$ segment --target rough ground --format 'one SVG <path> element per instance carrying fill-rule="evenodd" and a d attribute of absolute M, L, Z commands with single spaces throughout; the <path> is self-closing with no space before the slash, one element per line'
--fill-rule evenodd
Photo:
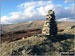
<path fill-rule="evenodd" d="M 32 36 L 28 38 L 24 39 L 9 43 L 5 43 L 1 45 L 3 46 L 0 48 L 1 50 L 0 54 L 3 55 L 7 55 L 11 56 L 18 55 L 41 55 L 45 56 L 50 55 L 55 55 L 60 56 L 60 52 L 63 51 L 74 51 L 75 50 L 74 45 L 74 35 L 70 34 L 60 34 L 56 37 L 49 36 L 51 37 L 47 36 L 39 35 Z"/>
<path fill-rule="evenodd" d="M 70 26 L 69 28 L 64 28 L 64 31 L 60 30 L 62 31 L 58 32 L 58 35 L 54 37 L 52 36 L 44 36 L 40 34 L 39 36 L 38 32 L 39 34 L 40 32 L 39 30 L 35 31 L 37 30 L 22 31 L 19 31 L 21 32 L 17 33 L 18 31 L 12 33 L 16 33 L 12 36 L 15 36 L 17 38 L 20 36 L 19 33 L 22 34 L 25 32 L 27 32 L 24 34 L 28 35 L 26 33 L 30 34 L 31 31 L 31 34 L 35 32 L 36 33 L 38 33 L 36 34 L 33 34 L 33 37 L 32 35 L 28 37 L 21 39 L 17 39 L 17 41 L 9 42 L 5 42 L 1 44 L 0 48 L 1 52 L 0 50 L 0 55 L 4 55 L 8 56 L 6 55 L 10 56 L 19 55 L 17 56 L 22 55 L 28 56 L 31 55 L 40 55 L 44 56 L 51 55 L 60 56 L 60 52 L 64 51 L 62 52 L 66 51 L 69 52 L 70 51 L 74 51 L 75 49 L 74 45 L 75 41 L 74 42 L 75 38 L 74 40 L 75 36 L 75 26 L 73 29 L 71 26 L 72 25 L 74 24 L 69 25 L 70 24 L 66 24 L 69 26 L 66 27 Z M 11 36 L 10 38 L 11 34 L 9 34 L 10 36 L 7 38 L 12 39 L 12 38 Z M 13 39 L 15 39 L 14 37 Z"/>

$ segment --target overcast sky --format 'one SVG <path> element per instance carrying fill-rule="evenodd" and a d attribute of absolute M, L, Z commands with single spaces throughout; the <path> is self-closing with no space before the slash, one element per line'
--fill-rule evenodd
<path fill-rule="evenodd" d="M 54 10 L 55 12 L 56 20 L 61 21 L 75 21 L 75 8 L 74 10 L 75 5 L 75 1 L 69 1 L 65 0 L 61 1 L 55 1 L 57 0 L 53 1 L 52 0 L 48 1 L 50 0 L 42 1 L 44 0 L 40 1 L 41 0 L 36 1 L 32 0 L 33 1 L 26 0 L 28 1 L 2 1 L 1 4 L 1 16 L 0 20 L 1 18 L 1 23 L 4 24 L 9 24 L 23 22 L 33 21 L 40 20 L 45 20 L 46 17 L 44 16 L 47 14 L 48 10 Z"/>

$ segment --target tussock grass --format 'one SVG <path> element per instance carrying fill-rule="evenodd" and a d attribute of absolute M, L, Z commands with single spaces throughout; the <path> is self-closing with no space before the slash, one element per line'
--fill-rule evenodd
<path fill-rule="evenodd" d="M 8 56 L 17 55 L 34 55 L 34 54 L 46 56 L 49 55 L 60 55 L 59 52 L 62 51 L 74 51 L 75 47 L 74 49 L 74 39 L 73 35 L 69 34 L 71 35 L 65 34 L 60 34 L 56 37 L 44 36 L 40 35 L 42 36 L 38 35 L 32 36 L 24 39 L 12 42 L 8 43 L 2 44 L 2 47 L 0 47 L 1 51 L 0 54 L 3 55 L 10 55 Z"/>

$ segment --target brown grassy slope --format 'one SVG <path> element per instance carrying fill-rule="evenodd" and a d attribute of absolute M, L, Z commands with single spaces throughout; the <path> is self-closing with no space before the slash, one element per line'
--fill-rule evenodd
<path fill-rule="evenodd" d="M 42 28 L 44 21 L 36 21 L 32 22 L 28 22 L 24 23 L 19 23 L 8 26 L 9 31 L 16 31 L 25 30 L 34 29 L 38 29 Z M 6 27 L 6 29 L 7 29 L 7 28 Z"/>
<path fill-rule="evenodd" d="M 2 34 L 1 37 L 1 41 L 2 43 L 7 41 L 10 42 L 19 40 L 23 38 L 23 37 L 26 38 L 33 35 L 37 34 L 41 34 L 41 29 L 31 29 L 29 30 L 25 30 L 17 31 L 9 32 L 5 34 Z"/>
<path fill-rule="evenodd" d="M 43 27 L 44 21 L 32 21 L 34 22 L 21 23 L 14 24 L 7 27 L 12 31 L 22 30 L 35 29 L 41 29 Z M 75 22 L 57 22 L 58 24 L 58 28 L 60 29 L 64 29 L 69 26 L 75 25 Z"/>
<path fill-rule="evenodd" d="M 65 28 L 70 26 L 75 25 L 75 22 L 68 22 L 64 21 L 66 22 L 62 22 L 58 24 L 58 28 L 61 29 L 65 29 Z"/>
<path fill-rule="evenodd" d="M 0 27 L 0 29 L 3 29 L 1 30 L 0 31 L 4 33 L 4 32 L 17 31 L 23 30 L 36 29 L 42 29 L 44 23 L 44 19 L 43 21 L 35 21 L 31 22 L 19 23 L 14 24 L 10 25 L 9 25 L 6 27 Z M 75 22 L 57 22 L 58 24 L 58 28 L 60 29 L 64 29 L 69 26 L 74 25 L 75 25 Z"/>
<path fill-rule="evenodd" d="M 42 26 L 43 28 L 44 21 L 35 21 L 33 22 L 23 23 L 19 23 L 11 25 L 10 25 L 3 30 L 5 30 L 9 32 L 5 34 L 3 34 L 3 36 L 1 38 L 2 42 L 9 41 L 10 42 L 15 41 L 21 39 L 23 38 L 21 37 L 25 37 L 25 38 L 29 36 L 31 36 L 35 34 L 40 34 L 41 32 Z M 57 22 L 58 24 L 58 32 L 62 32 L 66 27 L 73 25 L 75 25 L 75 23 L 73 22 Z M 40 30 L 37 30 L 38 29 Z M 31 30 L 32 30 L 32 31 L 31 32 Z"/>

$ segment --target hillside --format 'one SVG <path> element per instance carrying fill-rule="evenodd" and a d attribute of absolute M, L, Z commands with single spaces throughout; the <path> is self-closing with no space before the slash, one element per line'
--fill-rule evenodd
<path fill-rule="evenodd" d="M 44 55 L 42 56 L 52 55 L 61 56 L 61 52 L 74 52 L 70 55 L 73 55 L 74 53 L 75 48 L 74 45 L 74 38 L 75 30 L 74 32 L 75 28 L 75 25 L 74 27 L 75 23 L 73 22 L 57 22 L 58 24 L 58 35 L 54 37 L 52 36 L 45 36 L 41 34 L 41 31 L 44 21 L 38 21 L 34 22 L 22 23 L 12 24 L 14 25 L 7 25 L 9 26 L 5 27 L 6 31 L 5 32 L 7 33 L 1 34 L 1 41 L 2 39 L 0 49 L 1 50 L 0 55 L 7 55 L 11 56 L 18 55 L 16 56 L 23 55 L 27 55 L 25 56 L 34 55 Z"/>
<path fill-rule="evenodd" d="M 34 21 L 32 22 L 20 23 L 9 25 L 2 25 L 0 28 L 1 29 L 3 30 L 0 30 L 2 34 L 1 33 L 1 38 L 2 42 L 1 40 L 2 43 L 7 41 L 8 42 L 16 41 L 22 39 L 23 37 L 26 38 L 30 36 L 36 35 L 37 34 L 41 34 L 42 31 L 41 30 L 43 26 L 44 22 L 45 21 Z M 66 28 L 70 26 L 75 25 L 75 23 L 73 22 L 57 22 L 58 24 L 58 33 L 62 33 L 63 31 L 65 32 L 64 33 L 66 32 L 66 34 L 68 30 L 66 30 L 64 31 L 65 27 Z M 75 31 L 74 30 L 73 28 L 72 30 L 70 28 L 69 32 L 71 30 L 71 32 Z"/>
<path fill-rule="evenodd" d="M 29 30 L 24 30 L 18 31 L 14 31 L 3 34 L 1 34 L 1 43 L 6 42 L 11 42 L 19 40 L 23 38 L 23 37 L 26 38 L 33 35 L 40 34 L 41 34 L 41 29 L 31 29 Z"/>
<path fill-rule="evenodd" d="M 26 30 L 33 29 L 42 29 L 44 22 L 45 21 L 34 21 L 32 22 L 28 22 L 22 23 L 18 23 L 10 25 L 7 26 L 7 25 L 2 26 L 1 25 L 0 30 L 2 33 L 14 31 Z M 75 22 L 57 22 L 58 24 L 58 28 L 60 29 L 64 29 L 69 26 L 75 25 Z"/>
<path fill-rule="evenodd" d="M 26 30 L 33 29 L 41 29 L 43 26 L 44 21 L 36 21 L 32 22 L 20 23 L 13 24 L 6 27 L 3 27 L 1 28 L 2 30 L 7 32 L 14 31 Z M 39 26 L 39 27 L 38 28 L 38 26 Z"/>

